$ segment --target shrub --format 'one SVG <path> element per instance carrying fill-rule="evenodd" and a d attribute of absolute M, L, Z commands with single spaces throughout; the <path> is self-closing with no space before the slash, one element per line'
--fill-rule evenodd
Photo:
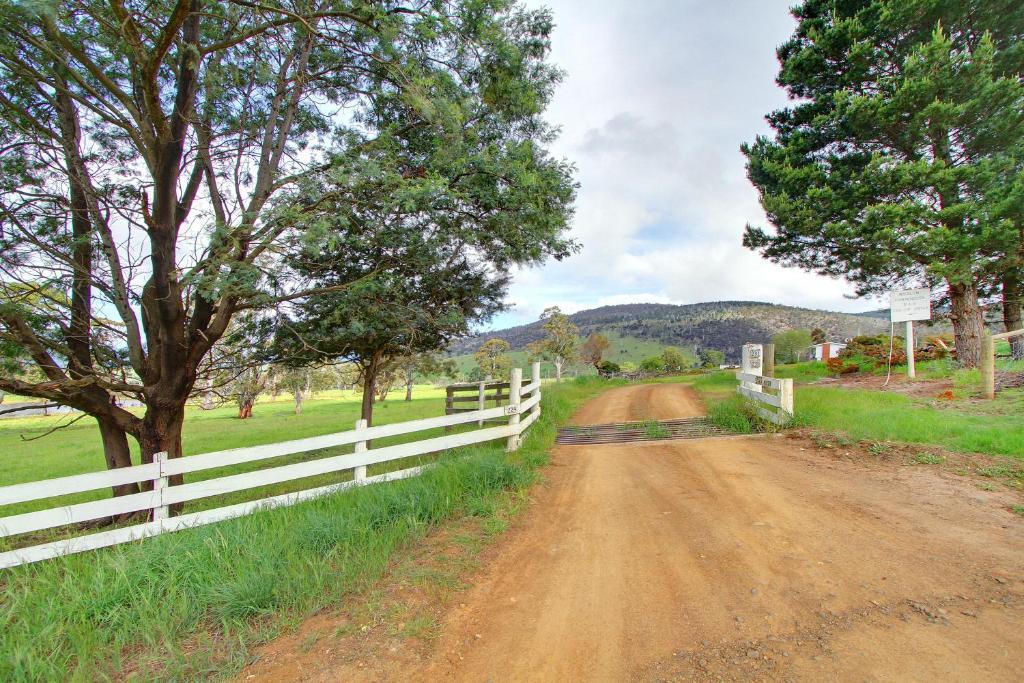
<path fill-rule="evenodd" d="M 677 347 L 665 347 L 662 354 L 661 358 L 665 371 L 670 372 L 680 372 L 690 367 L 690 362 L 684 354 Z"/>
<path fill-rule="evenodd" d="M 843 358 L 835 357 L 826 361 L 826 366 L 830 375 L 835 376 L 853 374 L 865 369 L 869 370 L 874 367 L 874 363 L 871 359 L 857 358 L 850 360 L 844 360 Z"/>
<path fill-rule="evenodd" d="M 948 334 L 940 334 L 925 337 L 922 347 L 915 351 L 915 359 L 919 361 L 938 360 L 946 358 L 950 356 L 950 352 L 954 345 L 954 341 L 952 335 Z"/>
<path fill-rule="evenodd" d="M 620 366 L 616 363 L 611 361 L 605 360 L 600 365 L 598 368 L 599 372 L 603 375 L 611 374 L 615 373 L 620 372 Z"/>
<path fill-rule="evenodd" d="M 887 365 L 890 353 L 890 337 L 886 335 L 878 335 L 876 336 L 862 336 L 854 337 L 842 351 L 838 354 L 838 358 L 854 362 L 863 369 L 871 369 Z M 891 340 L 892 344 L 892 365 L 906 364 L 906 354 L 904 348 L 904 340 L 898 336 Z"/>
<path fill-rule="evenodd" d="M 659 356 L 652 356 L 641 361 L 640 365 L 640 369 L 645 372 L 660 372 L 664 371 L 665 367 L 663 359 Z"/>

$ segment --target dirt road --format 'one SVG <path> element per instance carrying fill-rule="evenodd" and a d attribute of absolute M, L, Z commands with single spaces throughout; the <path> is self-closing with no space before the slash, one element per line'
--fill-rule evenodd
<path fill-rule="evenodd" d="M 368 679 L 489 681 L 752 680 L 1020 680 L 1024 674 L 1024 521 L 996 505 L 973 485 L 917 468 L 889 469 L 839 461 L 801 450 L 784 439 L 731 438 L 557 448 L 533 503 L 441 622 L 441 634 L 421 659 L 378 660 L 367 669 L 305 667 L 301 677 L 322 680 Z M 657 385 L 617 388 L 585 406 L 573 420 L 577 425 L 700 415 L 700 401 L 683 385 Z M 286 671 L 255 668 L 255 679 L 289 677 Z"/>

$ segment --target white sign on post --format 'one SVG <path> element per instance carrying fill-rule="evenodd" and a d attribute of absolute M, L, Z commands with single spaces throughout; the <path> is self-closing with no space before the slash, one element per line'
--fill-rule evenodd
<path fill-rule="evenodd" d="M 915 348 L 913 322 L 917 320 L 931 320 L 931 292 L 929 288 L 907 290 L 894 290 L 890 292 L 891 318 L 891 323 L 906 322 L 907 375 L 911 378 L 916 377 L 915 360 Z"/>
<path fill-rule="evenodd" d="M 908 290 L 894 290 L 890 292 L 891 316 L 892 323 L 920 320 L 931 320 L 931 292 L 929 288 Z"/>
<path fill-rule="evenodd" d="M 741 352 L 741 369 L 742 373 L 750 375 L 763 376 L 763 346 L 760 344 L 754 344 L 750 343 L 743 346 Z M 755 385 L 749 382 L 743 382 L 742 385 L 751 388 Z"/>

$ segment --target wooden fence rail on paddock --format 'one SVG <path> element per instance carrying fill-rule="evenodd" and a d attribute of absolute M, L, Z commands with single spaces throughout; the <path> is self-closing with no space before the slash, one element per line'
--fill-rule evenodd
<path fill-rule="evenodd" d="M 759 415 L 777 425 L 783 425 L 789 422 L 794 416 L 794 392 L 792 379 L 779 379 L 741 372 L 737 372 L 736 377 L 740 384 L 737 388 L 737 392 L 755 402 L 755 408 Z"/>
<path fill-rule="evenodd" d="M 0 538 L 149 510 L 150 522 L 31 546 L 0 553 L 0 569 L 137 540 L 164 533 L 200 526 L 369 484 L 407 478 L 421 473 L 428 465 L 367 477 L 366 466 L 506 438 L 510 449 L 517 448 L 522 434 L 540 417 L 540 364 L 534 364 L 530 384 L 506 383 L 508 405 L 458 412 L 444 416 L 369 427 L 361 419 L 354 430 L 259 446 L 221 451 L 169 460 L 164 453 L 157 454 L 152 463 L 117 469 L 0 487 L 0 505 L 11 505 L 127 484 L 152 482 L 152 490 L 130 495 L 54 507 L 0 518 Z M 353 480 L 173 517 L 167 513 L 172 505 L 249 489 L 352 469 Z M 346 445 L 354 445 L 352 453 L 275 466 L 250 472 L 222 476 L 176 486 L 167 486 L 169 477 Z M 501 421 L 501 425 L 378 448 L 366 448 L 371 440 L 486 421 Z M 513 370 L 513 379 L 521 379 L 521 369 Z"/>
<path fill-rule="evenodd" d="M 982 397 L 986 399 L 994 399 L 996 391 L 995 380 L 995 341 L 1004 340 L 1008 341 L 1012 338 L 1024 335 L 1024 329 L 1017 330 L 995 334 L 985 334 L 982 341 L 981 364 L 980 368 L 982 379 Z"/>
<path fill-rule="evenodd" d="M 507 381 L 492 381 L 485 381 L 453 384 L 446 386 L 446 393 L 445 414 L 448 415 L 486 410 L 488 403 L 492 403 L 492 407 L 500 407 L 509 403 L 510 399 L 511 383 Z M 481 427 L 489 420 L 483 419 L 478 419 L 477 424 Z M 448 427 L 446 433 L 452 430 Z M 461 406 L 456 404 L 466 404 Z"/>

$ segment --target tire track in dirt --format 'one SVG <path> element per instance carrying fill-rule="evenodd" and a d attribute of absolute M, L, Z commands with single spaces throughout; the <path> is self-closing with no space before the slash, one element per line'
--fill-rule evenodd
<path fill-rule="evenodd" d="M 318 680 L 456 680 L 465 681 L 725 679 L 882 680 L 1019 680 L 1019 653 L 1024 645 L 1024 521 L 980 501 L 967 484 L 938 477 L 928 471 L 872 469 L 802 451 L 778 438 L 732 439 L 557 447 L 532 504 L 444 618 L 439 638 L 424 656 L 375 659 L 365 668 L 328 664 L 305 667 L 303 678 Z M 646 385 L 613 389 L 582 408 L 572 421 L 576 425 L 700 415 L 701 401 L 683 385 Z M 288 681 L 288 671 L 253 668 L 249 676 Z"/>

